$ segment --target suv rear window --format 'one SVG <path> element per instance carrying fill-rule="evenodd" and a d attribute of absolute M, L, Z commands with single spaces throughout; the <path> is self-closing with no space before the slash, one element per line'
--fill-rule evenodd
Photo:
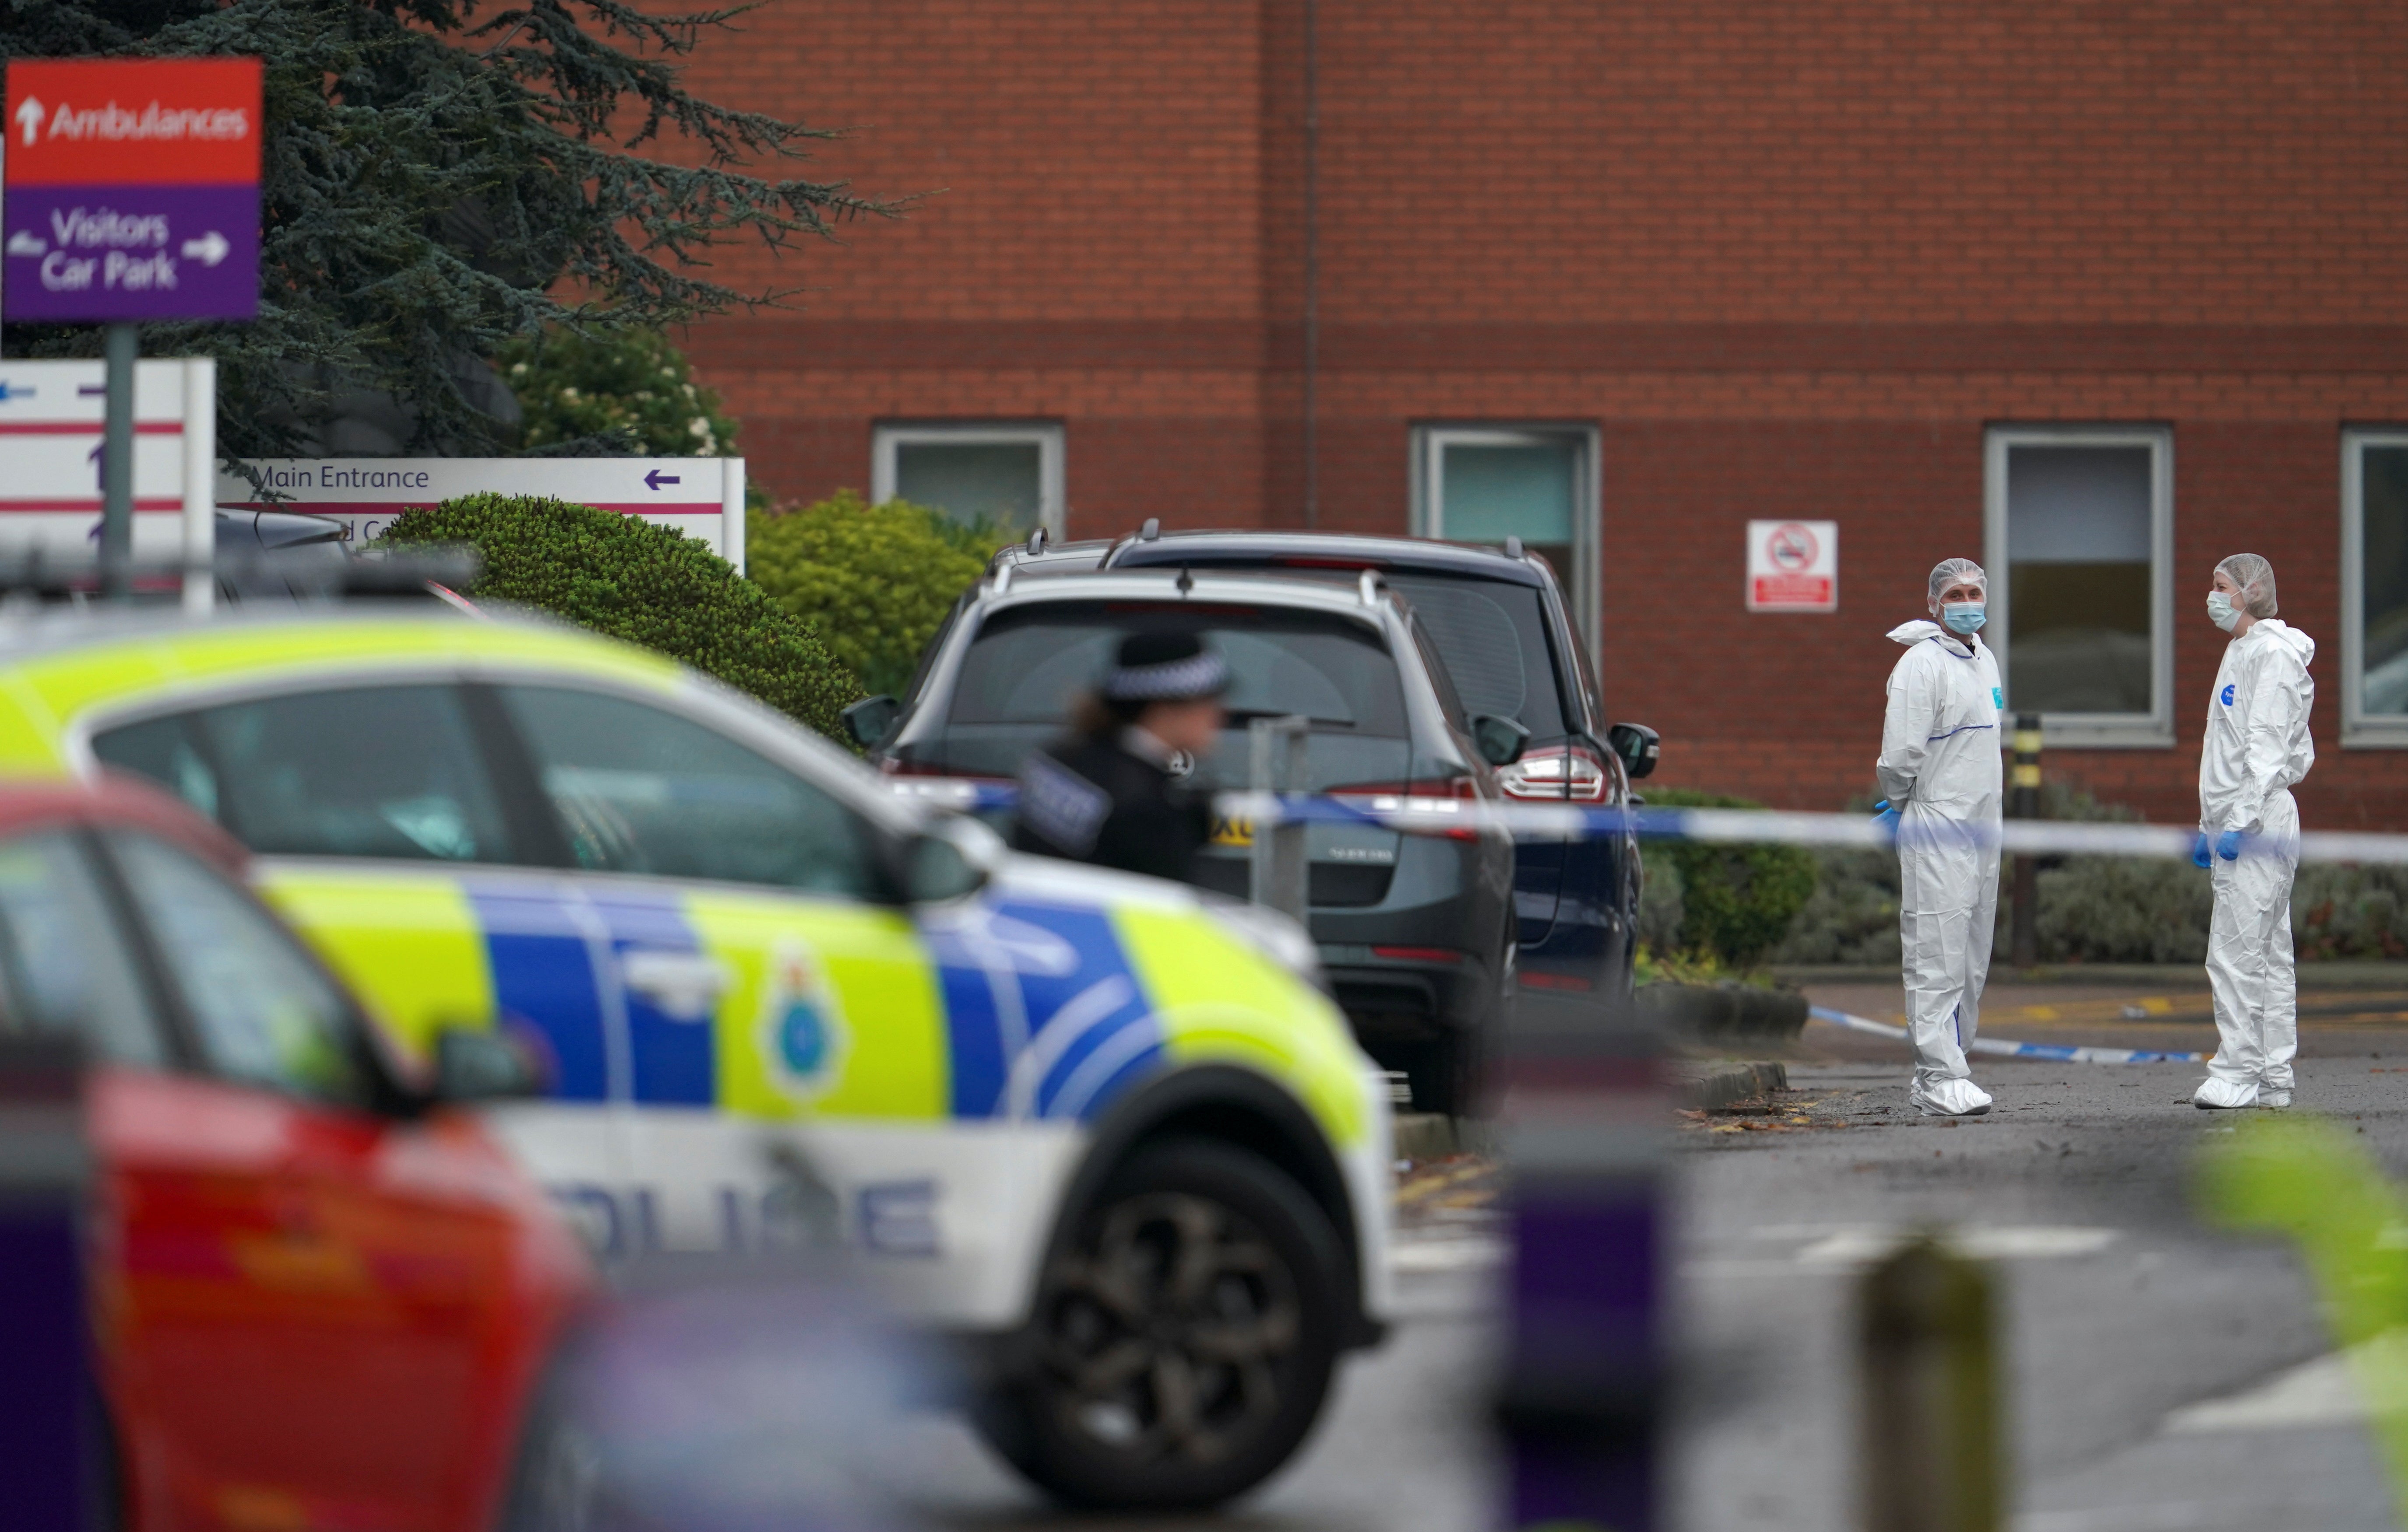
<path fill-rule="evenodd" d="M 970 776 L 1015 776 L 1026 752 L 1062 733 L 1075 700 L 1101 676 L 1121 637 L 1144 627 L 1197 632 L 1230 664 L 1229 726 L 1189 781 L 1211 789 L 1244 786 L 1249 767 L 1247 724 L 1254 718 L 1301 712 L 1313 720 L 1307 771 L 1313 789 L 1402 779 L 1411 762 L 1410 728 L 1396 663 L 1376 633 L 1343 619 L 1278 609 L 1061 602 L 1005 610 L 985 623 L 966 653 L 940 737 L 916 755 L 929 765 Z"/>
<path fill-rule="evenodd" d="M 1514 582 L 1430 572 L 1382 570 L 1382 579 L 1413 605 L 1468 712 L 1514 718 L 1531 732 L 1533 745 L 1558 742 L 1570 733 L 1567 718 L 1574 715 L 1563 700 L 1541 590 Z M 1242 569 L 1352 585 L 1360 578 L 1359 566 L 1331 567 L 1198 552 L 1189 563 L 1194 568 Z"/>

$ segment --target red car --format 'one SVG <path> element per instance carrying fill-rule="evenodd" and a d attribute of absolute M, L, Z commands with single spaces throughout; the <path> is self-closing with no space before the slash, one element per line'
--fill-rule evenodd
<path fill-rule="evenodd" d="M 98 1191 L 88 1247 L 99 1387 L 120 1525 L 144 1529 L 342 1528 L 347 1532 L 480 1532 L 527 1519 L 527 1484 L 548 1479 L 556 1457 L 537 1407 L 553 1353 L 595 1289 L 592 1267 L 574 1234 L 474 1115 L 448 1103 L 512 1090 L 522 1071 L 492 1033 L 450 1035 L 427 1087 L 397 1071 L 351 995 L 244 887 L 245 852 L 217 829 L 150 790 L 113 783 L 93 791 L 49 786 L 0 788 L 0 1031 L 79 1033 L 92 1064 L 83 1095 Z"/>

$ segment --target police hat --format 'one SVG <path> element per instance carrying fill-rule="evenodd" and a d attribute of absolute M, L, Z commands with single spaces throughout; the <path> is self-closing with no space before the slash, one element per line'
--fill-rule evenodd
<path fill-rule="evenodd" d="M 1220 696 L 1229 686 L 1228 669 L 1225 659 L 1192 633 L 1154 631 L 1129 634 L 1119 644 L 1114 665 L 1104 677 L 1100 687 L 1104 698 L 1112 703 L 1181 702 Z"/>

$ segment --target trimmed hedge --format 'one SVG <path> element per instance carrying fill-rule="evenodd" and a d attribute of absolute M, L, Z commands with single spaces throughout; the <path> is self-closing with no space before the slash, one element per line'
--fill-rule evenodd
<path fill-rule="evenodd" d="M 994 550 L 1008 538 L 992 524 L 956 523 L 939 510 L 894 500 L 872 508 L 853 491 L 841 490 L 828 499 L 752 521 L 748 531 L 747 571 L 786 611 L 812 624 L 832 655 L 853 669 L 866 692 L 904 695 L 913 678 L 918 661 L 961 593 L 978 580 Z"/>
<path fill-rule="evenodd" d="M 1802 848 L 1778 845 L 1727 845 L 1678 842 L 1650 846 L 1645 855 L 1669 861 L 1679 876 L 1679 946 L 1684 951 L 1709 952 L 1727 966 L 1747 967 L 1782 941 L 1816 887 L 1815 860 Z M 1754 800 L 1676 789 L 1661 789 L 1650 784 L 1643 794 L 1648 807 L 1759 809 Z"/>
<path fill-rule="evenodd" d="M 485 569 L 469 594 L 533 606 L 603 635 L 660 651 L 754 696 L 823 734 L 840 738 L 839 711 L 861 694 L 856 680 L 811 631 L 700 541 L 638 517 L 544 497 L 481 494 L 408 512 L 395 520 L 386 536 L 394 543 L 474 543 L 483 557 Z"/>

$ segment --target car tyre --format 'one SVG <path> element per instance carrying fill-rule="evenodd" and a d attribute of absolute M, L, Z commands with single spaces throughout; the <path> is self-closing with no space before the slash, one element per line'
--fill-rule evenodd
<path fill-rule="evenodd" d="M 602 1459 L 597 1442 L 576 1419 L 556 1376 L 533 1406 L 516 1457 L 500 1532 L 597 1532 L 604 1524 Z"/>
<path fill-rule="evenodd" d="M 1406 1068 L 1413 1110 L 1456 1117 L 1471 1115 L 1482 1087 L 1483 1037 L 1479 1027 L 1453 1028 L 1435 1039 L 1415 1046 L 1408 1059 Z"/>
<path fill-rule="evenodd" d="M 977 1424 L 992 1446 L 1038 1486 L 1073 1507 L 1122 1510 L 1205 1509 L 1245 1492 L 1287 1462 L 1315 1423 L 1327 1390 L 1343 1325 L 1342 1261 L 1331 1223 L 1290 1178 L 1260 1156 L 1214 1141 L 1181 1138 L 1142 1149 L 1105 1182 L 1046 1271 L 1033 1326 L 1031 1365 L 982 1399 Z"/>

